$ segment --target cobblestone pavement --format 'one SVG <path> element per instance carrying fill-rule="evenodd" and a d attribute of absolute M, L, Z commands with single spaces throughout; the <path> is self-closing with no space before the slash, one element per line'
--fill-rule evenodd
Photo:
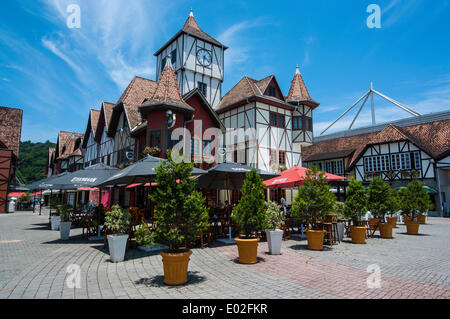
<path fill-rule="evenodd" d="M 356 245 L 346 242 L 320 252 L 307 251 L 305 240 L 292 240 L 284 242 L 281 256 L 267 255 L 267 243 L 259 243 L 259 263 L 255 265 L 242 265 L 237 262 L 237 249 L 235 245 L 227 246 L 214 245 L 210 248 L 194 249 L 189 266 L 189 283 L 180 287 L 168 287 L 163 284 L 163 268 L 159 253 L 145 253 L 138 250 L 131 250 L 127 253 L 125 262 L 116 264 L 109 261 L 109 256 L 102 243 L 82 240 L 80 229 L 72 229 L 70 241 L 59 242 L 59 233 L 48 229 L 48 217 L 29 213 L 19 213 L 12 215 L 0 215 L 0 298 L 48 298 L 52 299 L 69 298 L 222 298 L 238 299 L 251 298 L 450 298 L 450 250 L 447 246 L 450 238 L 450 220 L 432 218 L 429 225 L 421 226 L 422 236 L 409 236 L 405 234 L 405 225 L 399 225 L 393 240 L 369 239 L 367 245 Z M 68 278 L 67 267 L 73 263 L 81 267 L 81 288 L 70 289 L 65 282 Z M 377 264 L 381 271 L 381 289 L 368 289 L 366 282 L 370 274 L 366 271 L 369 264 Z"/>

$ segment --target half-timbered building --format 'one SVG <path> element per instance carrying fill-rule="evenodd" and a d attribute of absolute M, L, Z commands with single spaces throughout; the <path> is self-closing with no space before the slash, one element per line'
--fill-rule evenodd
<path fill-rule="evenodd" d="M 14 108 L 0 107 L 0 213 L 7 213 L 7 196 L 8 192 L 14 189 L 16 182 L 16 170 L 18 166 L 18 162 L 21 136 L 23 110 Z"/>
<path fill-rule="evenodd" d="M 284 96 L 274 75 L 269 76 L 261 80 L 255 80 L 245 76 L 223 97 L 216 111 L 227 129 L 255 130 L 255 136 L 246 135 L 245 140 L 235 137 L 235 142 L 230 141 L 232 145 L 227 145 L 227 158 L 235 162 L 239 162 L 265 170 L 275 172 L 298 165 L 301 166 L 301 148 L 312 143 L 313 130 L 312 123 L 312 111 L 320 104 L 311 99 L 298 67 L 292 81 L 288 96 Z"/>
<path fill-rule="evenodd" d="M 84 159 L 84 168 L 97 164 L 99 156 L 100 149 L 100 145 L 95 138 L 99 120 L 100 116 L 100 111 L 92 109 L 90 109 L 87 127 L 84 135 L 82 147 Z"/>
<path fill-rule="evenodd" d="M 57 140 L 55 153 L 53 159 L 53 163 L 48 164 L 53 167 L 52 172 L 54 176 L 67 171 L 75 171 L 83 168 L 83 154 L 81 150 L 83 137 L 84 135 L 79 133 L 60 131 Z"/>
<path fill-rule="evenodd" d="M 222 85 L 224 78 L 224 51 L 228 48 L 203 31 L 199 26 L 191 10 L 191 12 L 182 29 L 178 32 L 164 45 L 154 54 L 157 58 L 156 71 L 156 79 L 159 79 L 166 64 L 166 60 L 169 58 L 174 69 L 181 93 L 183 95 L 197 88 L 201 91 L 205 98 L 211 106 L 216 107 L 219 103 L 222 96 Z"/>
<path fill-rule="evenodd" d="M 156 82 L 142 77 L 135 76 L 123 93 L 116 104 L 113 108 L 109 127 L 106 135 L 113 138 L 114 142 L 114 149 L 112 162 L 112 166 L 126 165 L 133 162 L 138 156 L 135 152 L 135 138 L 132 134 L 133 130 L 136 130 L 144 121 L 140 113 L 138 108 L 144 100 L 152 95 L 156 87 Z"/>
<path fill-rule="evenodd" d="M 110 125 L 113 111 L 114 104 L 106 102 L 103 102 L 101 107 L 99 119 L 96 132 L 94 139 L 99 143 L 99 153 L 97 161 L 109 166 L 113 164 L 114 144 L 114 137 L 108 136 L 108 129 Z"/>
<path fill-rule="evenodd" d="M 405 186 L 413 179 L 419 179 L 427 185 L 430 194 L 434 199 L 436 210 L 441 212 L 450 195 L 449 190 L 450 183 L 449 172 L 450 165 L 445 155 L 449 153 L 450 147 L 450 112 L 448 111 L 398 121 L 329 135 L 315 138 L 312 146 L 304 148 L 303 156 L 306 167 L 314 165 L 327 172 L 355 178 L 368 185 L 373 178 L 378 176 L 389 182 L 392 187 L 397 188 Z"/>

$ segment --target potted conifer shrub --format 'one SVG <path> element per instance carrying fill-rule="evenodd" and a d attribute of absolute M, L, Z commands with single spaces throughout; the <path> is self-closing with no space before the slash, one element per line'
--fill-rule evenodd
<path fill-rule="evenodd" d="M 284 231 L 279 228 L 284 225 L 284 219 L 280 207 L 275 203 L 269 200 L 268 205 L 266 212 L 267 218 L 267 224 L 266 235 L 269 249 L 269 253 L 273 255 L 281 255 L 281 248 Z"/>
<path fill-rule="evenodd" d="M 313 250 L 323 250 L 324 230 L 318 228 L 318 222 L 322 220 L 327 215 L 332 211 L 336 201 L 336 197 L 330 190 L 329 186 L 326 181 L 326 177 L 323 172 L 319 172 L 316 167 L 306 170 L 306 176 L 303 181 L 303 185 L 299 187 L 299 189 L 294 201 L 291 211 L 292 215 L 298 220 L 304 221 L 312 227 L 307 230 L 308 249 Z"/>
<path fill-rule="evenodd" d="M 366 244 L 366 233 L 367 227 L 360 224 L 363 215 L 367 212 L 367 202 L 368 200 L 367 193 L 363 186 L 361 182 L 355 179 L 353 179 L 349 182 L 349 186 L 346 193 L 346 198 L 345 202 L 344 213 L 346 217 L 352 219 L 352 224 L 353 224 L 350 228 L 350 232 L 353 244 Z"/>
<path fill-rule="evenodd" d="M 234 207 L 232 214 L 233 220 L 238 224 L 240 231 L 240 237 L 234 239 L 237 244 L 239 256 L 239 262 L 243 264 L 253 264 L 257 263 L 257 251 L 259 239 L 257 236 L 259 232 L 264 230 L 267 222 L 265 211 L 265 202 L 264 193 L 265 187 L 262 179 L 253 168 L 250 172 L 246 173 L 246 177 L 241 190 L 242 196 L 237 206 Z"/>
<path fill-rule="evenodd" d="M 393 196 L 393 193 L 389 185 L 381 178 L 377 177 L 372 180 L 369 186 L 368 193 L 368 207 L 372 214 L 374 215 L 377 222 L 373 224 L 373 231 L 378 226 L 381 238 L 393 238 L 392 233 L 392 224 L 384 222 L 386 214 L 391 213 L 395 210 L 395 200 Z"/>
<path fill-rule="evenodd" d="M 127 241 L 129 236 L 127 232 L 129 228 L 129 224 L 131 219 L 130 213 L 118 205 L 113 205 L 110 211 L 106 212 L 105 221 L 105 225 L 111 233 L 107 235 L 108 245 L 111 261 L 116 263 L 124 260 L 126 249 Z"/>
<path fill-rule="evenodd" d="M 396 213 L 399 209 L 399 194 L 395 189 L 391 189 L 393 198 L 393 205 L 392 210 L 390 214 L 392 216 L 387 216 L 386 219 L 387 222 L 391 224 L 392 224 L 392 228 L 398 228 L 397 225 L 397 218 Z"/>
<path fill-rule="evenodd" d="M 60 226 L 59 224 L 60 232 L 60 239 L 63 240 L 67 240 L 69 239 L 71 227 L 72 223 L 70 219 L 70 214 L 72 210 L 72 206 L 65 204 L 61 205 L 58 205 L 57 209 L 59 213 L 60 221 Z"/>
<path fill-rule="evenodd" d="M 420 222 L 416 220 L 416 215 L 421 212 L 427 212 L 431 208 L 432 204 L 430 200 L 427 191 L 423 188 L 424 184 L 417 180 L 413 180 L 408 184 L 406 189 L 400 189 L 400 207 L 404 214 L 408 216 L 410 220 L 405 222 L 406 224 L 408 234 L 417 235 L 419 231 Z"/>
<path fill-rule="evenodd" d="M 156 182 L 158 185 L 154 193 L 150 195 L 151 199 L 156 203 L 155 210 L 155 238 L 163 242 L 168 243 L 169 249 L 161 251 L 162 260 L 164 268 L 164 283 L 168 285 L 181 285 L 187 282 L 188 265 L 192 251 L 187 248 L 186 244 L 194 241 L 201 232 L 207 230 L 209 218 L 208 209 L 205 205 L 206 199 L 199 191 L 195 190 L 197 179 L 190 178 L 194 165 L 190 163 L 174 161 L 170 152 L 168 152 L 168 161 L 162 163 L 156 170 Z"/>

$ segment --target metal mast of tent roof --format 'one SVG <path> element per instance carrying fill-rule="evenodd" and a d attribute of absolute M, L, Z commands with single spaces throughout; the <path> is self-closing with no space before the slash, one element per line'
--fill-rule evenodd
<path fill-rule="evenodd" d="M 374 94 L 379 96 L 403 110 L 415 116 L 419 116 L 422 115 L 415 111 L 410 108 L 405 106 L 391 98 L 373 89 L 373 82 L 370 82 L 370 88 L 368 92 L 367 92 L 351 106 L 341 115 L 329 126 L 319 135 L 322 135 L 343 117 L 363 100 L 364 100 L 362 104 L 354 118 L 348 130 L 352 129 L 352 128 L 364 107 L 369 98 L 371 99 L 371 107 L 372 121 L 372 125 L 376 125 L 375 112 L 374 98 Z"/>

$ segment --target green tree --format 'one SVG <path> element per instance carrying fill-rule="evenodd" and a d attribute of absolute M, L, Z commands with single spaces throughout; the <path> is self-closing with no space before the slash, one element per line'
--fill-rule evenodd
<path fill-rule="evenodd" d="M 241 235 L 248 239 L 254 237 L 258 231 L 263 231 L 267 224 L 267 217 L 265 211 L 265 198 L 264 196 L 265 186 L 261 177 L 257 173 L 255 169 L 253 169 L 246 174 L 246 178 L 241 189 L 242 197 L 238 204 L 233 210 L 232 217 L 240 227 Z"/>
<path fill-rule="evenodd" d="M 18 177 L 22 178 L 24 183 L 31 183 L 38 180 L 45 178 L 45 170 L 48 158 L 48 151 L 50 147 L 55 147 L 55 144 L 48 141 L 41 143 L 33 143 L 30 141 L 20 142 L 20 150 L 18 166 Z"/>
<path fill-rule="evenodd" d="M 425 188 L 423 183 L 418 180 L 413 180 L 408 184 L 406 188 L 400 190 L 400 195 L 399 206 L 403 213 L 410 216 L 414 219 L 416 214 L 422 212 L 426 212 L 431 209 L 433 205 Z"/>
<path fill-rule="evenodd" d="M 303 222 L 310 224 L 315 231 L 317 228 L 317 222 L 322 219 L 331 212 L 332 212 L 335 205 L 336 199 L 335 195 L 331 192 L 324 173 L 319 171 L 316 166 L 306 171 L 306 176 L 303 181 L 303 185 L 299 187 L 298 193 L 295 198 L 294 202 L 292 206 L 291 212 L 295 218 Z"/>
<path fill-rule="evenodd" d="M 368 207 L 370 211 L 375 217 L 380 219 L 384 219 L 385 215 L 394 211 L 396 205 L 394 196 L 392 191 L 389 185 L 381 178 L 377 177 L 372 180 L 369 186 L 368 195 Z"/>
<path fill-rule="evenodd" d="M 367 212 L 368 198 L 367 192 L 361 182 L 355 179 L 351 179 L 347 188 L 345 204 L 344 211 L 345 216 L 352 219 L 354 225 L 358 225 L 363 215 Z"/>
<path fill-rule="evenodd" d="M 281 212 L 280 206 L 275 203 L 269 200 L 266 211 L 267 221 L 267 225 L 265 228 L 272 230 L 281 229 L 279 228 L 285 224 L 285 223 L 282 211 Z"/>
<path fill-rule="evenodd" d="M 117 205 L 112 206 L 110 211 L 106 212 L 105 221 L 105 225 L 111 230 L 113 234 L 126 234 L 128 230 L 129 225 L 131 218 L 131 216 L 128 211 Z"/>
<path fill-rule="evenodd" d="M 155 180 L 158 185 L 154 193 L 149 196 L 156 204 L 155 210 L 156 222 L 156 226 L 155 235 L 158 240 L 169 242 L 169 248 L 171 252 L 180 252 L 185 243 L 193 241 L 199 232 L 207 229 L 209 217 L 208 209 L 205 205 L 206 200 L 200 192 L 195 190 L 197 180 L 190 177 L 193 169 L 193 164 L 182 162 L 177 163 L 173 161 L 171 153 L 168 152 L 168 162 L 163 162 L 160 166 L 156 168 L 156 178 Z"/>

